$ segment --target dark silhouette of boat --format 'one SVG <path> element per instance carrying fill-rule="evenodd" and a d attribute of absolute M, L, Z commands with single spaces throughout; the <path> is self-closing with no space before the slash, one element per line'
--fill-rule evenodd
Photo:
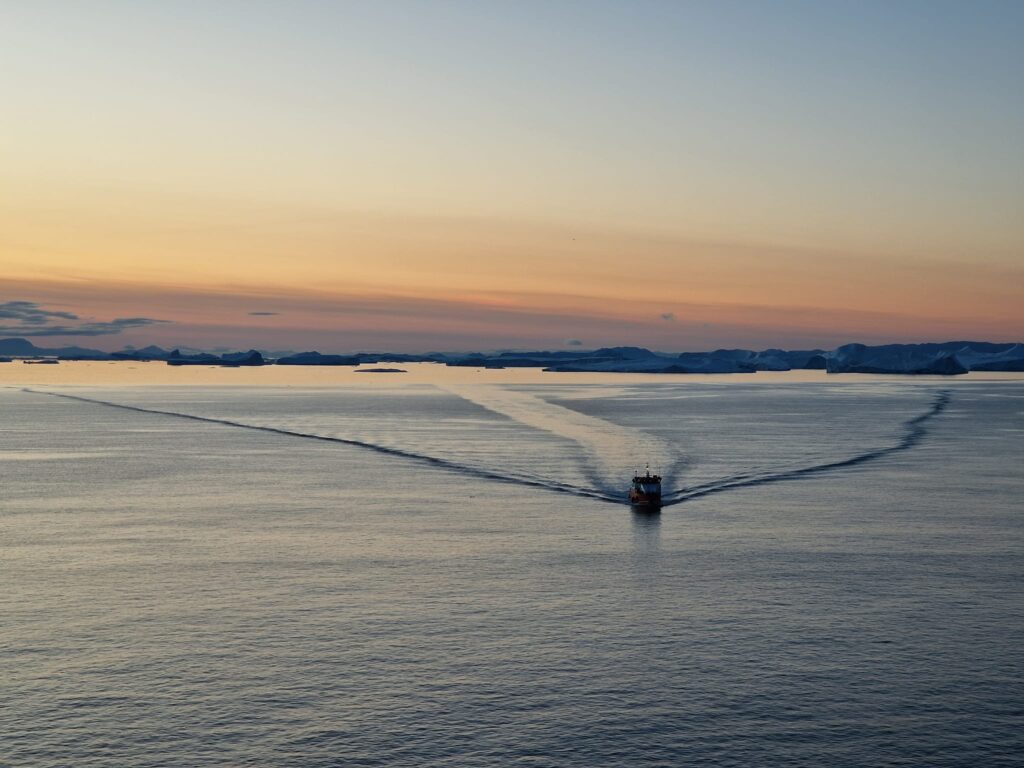
<path fill-rule="evenodd" d="M 637 474 L 633 477 L 629 495 L 630 502 L 636 507 L 657 508 L 661 506 L 661 476 L 656 474 L 652 475 L 648 465 L 644 475 Z"/>

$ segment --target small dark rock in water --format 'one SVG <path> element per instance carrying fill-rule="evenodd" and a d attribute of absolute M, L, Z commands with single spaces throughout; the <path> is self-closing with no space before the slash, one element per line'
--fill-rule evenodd
<path fill-rule="evenodd" d="M 404 369 L 392 368 L 369 368 L 365 369 L 359 369 L 354 372 L 361 373 L 403 373 L 408 372 Z"/>

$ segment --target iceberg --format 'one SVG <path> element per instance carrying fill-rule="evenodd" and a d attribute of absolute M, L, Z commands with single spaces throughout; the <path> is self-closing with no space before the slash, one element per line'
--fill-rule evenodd
<path fill-rule="evenodd" d="M 898 344 L 869 347 L 863 344 L 853 343 L 839 347 L 826 356 L 826 370 L 831 373 L 911 374 L 916 375 L 957 375 L 967 373 L 969 369 L 960 362 L 954 354 L 933 344 L 906 345 Z"/>
<path fill-rule="evenodd" d="M 847 344 L 826 355 L 826 368 L 829 373 L 855 373 L 957 375 L 972 371 L 1024 371 L 1024 345 L 1017 343 L 1002 343 L 955 341 L 955 342 L 869 346 L 862 344 Z"/>

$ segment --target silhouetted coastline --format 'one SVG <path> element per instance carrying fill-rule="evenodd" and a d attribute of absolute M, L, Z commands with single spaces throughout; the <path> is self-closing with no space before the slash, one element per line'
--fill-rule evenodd
<path fill-rule="evenodd" d="M 958 375 L 973 371 L 1024 371 L 1024 344 L 965 341 L 938 343 L 870 345 L 851 343 L 832 350 L 721 349 L 705 352 L 664 353 L 634 346 L 606 347 L 590 350 L 556 350 L 413 354 L 381 352 L 361 352 L 353 354 L 327 354 L 316 351 L 274 354 L 256 349 L 218 354 L 200 351 L 184 352 L 179 348 L 168 351 L 156 346 L 110 352 L 79 347 L 42 348 L 23 338 L 0 339 L 0 356 L 31 361 L 51 361 L 68 360 L 162 362 L 174 366 L 250 367 L 268 365 L 330 366 L 356 366 L 367 364 L 432 362 L 449 366 L 493 369 L 514 368 L 540 368 L 549 372 L 692 374 L 755 373 L 759 371 L 824 370 L 830 373 L 856 373 L 924 375 Z M 401 372 L 397 369 L 381 369 L 377 372 Z"/>

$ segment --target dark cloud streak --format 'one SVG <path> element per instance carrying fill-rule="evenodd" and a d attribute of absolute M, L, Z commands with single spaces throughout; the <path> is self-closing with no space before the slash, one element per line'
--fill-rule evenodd
<path fill-rule="evenodd" d="M 52 319 L 79 320 L 77 315 L 69 312 L 46 310 L 41 308 L 38 303 L 26 301 L 10 301 L 0 303 L 0 318 L 13 320 L 32 325 L 43 325 Z"/>
<path fill-rule="evenodd" d="M 63 336 L 99 336 L 117 334 L 128 329 L 166 323 L 170 321 L 142 317 L 115 318 L 109 321 L 85 320 L 73 325 L 65 323 L 54 323 L 55 320 L 80 320 L 79 316 L 70 312 L 46 310 L 37 303 L 28 301 L 9 301 L 0 303 L 0 319 L 16 322 L 0 324 L 0 335 L 26 337 Z"/>

